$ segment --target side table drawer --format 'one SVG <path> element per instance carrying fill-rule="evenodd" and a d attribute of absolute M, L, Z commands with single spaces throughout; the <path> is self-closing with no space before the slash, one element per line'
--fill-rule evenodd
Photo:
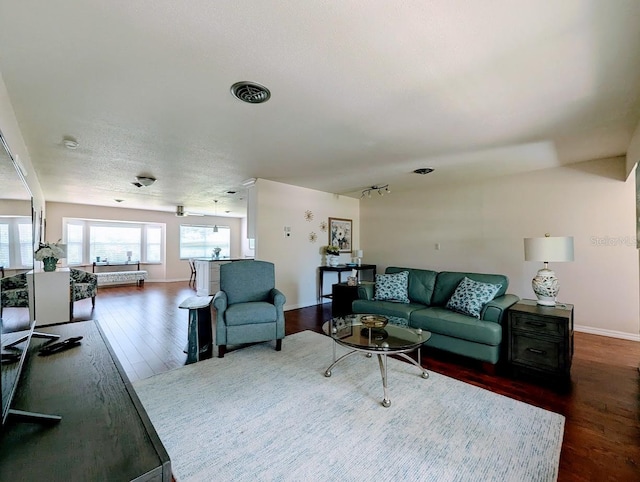
<path fill-rule="evenodd" d="M 512 313 L 511 328 L 514 330 L 530 331 L 539 334 L 550 336 L 564 337 L 565 334 L 564 325 L 553 319 L 546 319 L 539 316 L 531 315 L 524 313 Z"/>
<path fill-rule="evenodd" d="M 562 342 L 557 342 L 528 336 L 524 334 L 519 333 L 512 335 L 511 343 L 512 345 L 512 362 L 539 369 L 556 371 L 563 368 L 561 361 L 563 350 Z"/>

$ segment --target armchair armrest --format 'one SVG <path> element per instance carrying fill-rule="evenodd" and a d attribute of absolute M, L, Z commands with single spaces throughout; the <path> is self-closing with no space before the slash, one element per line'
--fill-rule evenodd
<path fill-rule="evenodd" d="M 485 305 L 481 314 L 481 319 L 484 321 L 492 321 L 501 324 L 507 309 L 514 304 L 519 301 L 519 297 L 512 294 L 506 294 L 496 298 Z"/>
<path fill-rule="evenodd" d="M 218 314 L 223 313 L 226 309 L 228 304 L 228 300 L 227 295 L 224 291 L 218 291 L 215 295 L 213 301 L 214 308 L 217 310 Z"/>
<path fill-rule="evenodd" d="M 270 292 L 270 298 L 272 302 L 276 307 L 281 308 L 283 307 L 286 301 L 286 297 L 285 296 L 281 291 L 276 288 L 273 288 Z"/>

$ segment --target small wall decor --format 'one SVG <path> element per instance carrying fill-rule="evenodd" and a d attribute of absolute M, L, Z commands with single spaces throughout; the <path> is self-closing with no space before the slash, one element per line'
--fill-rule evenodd
<path fill-rule="evenodd" d="M 315 232 L 311 232 L 309 235 L 309 240 L 311 243 L 315 243 L 317 240 L 317 236 Z"/>
<path fill-rule="evenodd" d="M 328 231 L 327 230 L 327 223 L 325 221 L 321 221 L 319 226 L 321 231 L 324 232 Z"/>
<path fill-rule="evenodd" d="M 352 252 L 352 220 L 339 218 L 329 218 L 329 245 L 338 246 L 341 252 Z"/>
<path fill-rule="evenodd" d="M 304 217 L 307 222 L 311 222 L 313 220 L 314 216 L 311 210 L 306 210 L 304 216 Z"/>

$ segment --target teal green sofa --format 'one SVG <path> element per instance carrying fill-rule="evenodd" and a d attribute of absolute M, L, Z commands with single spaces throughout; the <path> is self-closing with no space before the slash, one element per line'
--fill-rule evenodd
<path fill-rule="evenodd" d="M 506 293 L 509 282 L 505 275 L 439 271 L 396 267 L 388 267 L 384 273 L 390 274 L 408 271 L 408 303 L 374 300 L 374 284 L 363 284 L 358 286 L 358 298 L 352 302 L 353 313 L 367 313 L 398 317 L 406 319 L 409 326 L 431 332 L 431 337 L 424 345 L 472 358 L 495 365 L 500 359 L 503 330 L 506 322 L 505 315 L 508 308 L 520 299 L 515 295 Z M 480 314 L 480 319 L 448 309 L 446 304 L 464 277 L 480 282 L 502 285 L 493 300 L 484 305 Z"/>

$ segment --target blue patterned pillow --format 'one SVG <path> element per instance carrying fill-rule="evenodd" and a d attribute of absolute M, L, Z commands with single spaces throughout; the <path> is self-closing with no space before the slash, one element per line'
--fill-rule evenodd
<path fill-rule="evenodd" d="M 446 307 L 455 311 L 475 317 L 479 319 L 482 308 L 488 302 L 492 300 L 501 288 L 502 284 L 495 284 L 478 282 L 465 277 L 459 284 L 455 291 L 447 303 Z"/>
<path fill-rule="evenodd" d="M 376 274 L 375 285 L 375 293 L 374 300 L 380 300 L 404 303 L 409 303 L 408 292 L 408 281 L 409 271 L 403 271 L 398 273 L 379 275 L 381 274 Z"/>

